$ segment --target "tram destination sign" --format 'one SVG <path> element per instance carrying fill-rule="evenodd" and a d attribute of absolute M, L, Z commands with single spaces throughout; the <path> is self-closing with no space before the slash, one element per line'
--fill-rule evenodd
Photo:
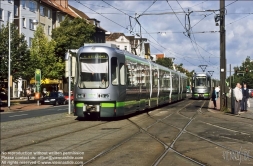
<path fill-rule="evenodd" d="M 104 53 L 85 53 L 80 55 L 80 59 L 108 59 L 108 55 Z"/>

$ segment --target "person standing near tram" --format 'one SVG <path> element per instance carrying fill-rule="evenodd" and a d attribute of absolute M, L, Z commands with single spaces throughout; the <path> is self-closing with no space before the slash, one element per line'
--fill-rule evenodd
<path fill-rule="evenodd" d="M 240 103 L 242 99 L 242 92 L 240 88 L 241 87 L 240 83 L 237 83 L 235 88 L 233 89 L 234 95 L 235 96 L 233 96 L 235 100 L 234 109 L 234 114 L 238 115 L 240 110 L 240 106 L 241 104 Z"/>
<path fill-rule="evenodd" d="M 247 83 L 243 84 L 243 88 L 241 89 L 242 91 L 242 96 L 241 107 L 241 111 L 247 111 L 247 103 L 249 96 L 249 89 L 248 89 L 246 84 Z"/>

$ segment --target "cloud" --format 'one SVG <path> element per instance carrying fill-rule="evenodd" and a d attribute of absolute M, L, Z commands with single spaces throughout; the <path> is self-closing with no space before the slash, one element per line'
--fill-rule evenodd
<path fill-rule="evenodd" d="M 138 20 L 141 25 L 142 36 L 150 40 L 151 53 L 165 52 L 167 56 L 172 56 L 176 58 L 175 62 L 178 64 L 182 63 L 187 70 L 201 71 L 198 65 L 208 64 L 207 70 L 214 70 L 214 77 L 219 78 L 220 52 L 220 32 L 219 34 L 220 27 L 215 25 L 214 16 L 219 13 L 219 1 L 169 1 L 169 4 L 165 1 L 142 1 L 106 1 L 106 3 L 99 1 L 79 1 L 93 10 L 91 10 L 73 1 L 69 1 L 70 4 L 87 14 L 90 18 L 95 18 L 101 22 L 101 26 L 108 31 L 113 32 L 121 32 L 130 35 L 129 31 L 131 30 L 135 33 L 140 33 L 140 27 L 134 18 L 139 15 Z M 227 64 L 232 64 L 232 66 L 239 66 L 248 55 L 253 59 L 253 49 L 252 45 L 253 41 L 253 14 L 247 16 L 247 13 L 253 13 L 253 2 L 249 1 L 226 1 L 226 51 Z M 189 18 L 182 11 L 192 11 Z M 189 21 L 193 29 L 188 29 L 189 25 Z M 213 10 L 211 13 L 205 10 Z M 147 15 L 152 13 L 154 15 Z M 129 15 L 132 17 L 130 20 Z"/>

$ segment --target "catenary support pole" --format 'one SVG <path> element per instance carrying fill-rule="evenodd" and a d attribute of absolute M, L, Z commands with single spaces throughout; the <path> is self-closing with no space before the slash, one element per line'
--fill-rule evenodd
<path fill-rule="evenodd" d="M 222 110 L 226 109 L 226 97 L 225 90 L 226 68 L 226 41 L 225 34 L 226 36 L 225 25 L 225 0 L 220 0 L 220 109 Z"/>

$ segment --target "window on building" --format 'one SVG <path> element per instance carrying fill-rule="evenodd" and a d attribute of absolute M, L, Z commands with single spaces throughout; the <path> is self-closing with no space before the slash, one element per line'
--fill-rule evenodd
<path fill-rule="evenodd" d="M 57 14 L 57 21 L 60 22 L 62 21 L 62 18 L 60 14 Z"/>
<path fill-rule="evenodd" d="M 44 7 L 44 16 L 47 17 L 48 17 L 48 8 L 46 7 Z"/>
<path fill-rule="evenodd" d="M 9 3 L 12 3 L 12 0 L 8 0 Z"/>
<path fill-rule="evenodd" d="M 30 37 L 29 40 L 29 47 L 33 46 L 32 45 L 32 40 L 34 39 Z"/>
<path fill-rule="evenodd" d="M 40 6 L 40 14 L 41 16 L 45 16 L 44 13 L 44 6 Z"/>
<path fill-rule="evenodd" d="M 8 22 L 10 22 L 11 14 L 10 10 L 9 12 L 8 10 L 8 18 L 7 16 Z"/>
<path fill-rule="evenodd" d="M 127 50 L 127 46 L 125 46 L 124 49 Z"/>
<path fill-rule="evenodd" d="M 3 20 L 4 16 L 3 14 L 4 14 L 3 8 L 2 10 L 0 7 L 0 20 Z"/>
<path fill-rule="evenodd" d="M 48 35 L 51 36 L 51 26 L 48 26 Z"/>
<path fill-rule="evenodd" d="M 26 27 L 26 19 L 24 17 L 22 20 L 22 24 L 25 29 Z"/>
<path fill-rule="evenodd" d="M 48 9 L 48 18 L 51 19 L 52 18 L 51 11 L 52 10 Z"/>
<path fill-rule="evenodd" d="M 29 10 L 33 12 L 35 12 L 37 9 L 36 4 L 37 6 L 37 3 L 33 1 L 30 1 L 29 4 Z"/>
<path fill-rule="evenodd" d="M 120 49 L 120 45 L 117 45 L 117 48 Z"/>
<path fill-rule="evenodd" d="M 65 16 L 62 16 L 62 22 L 65 18 Z"/>
<path fill-rule="evenodd" d="M 29 19 L 29 27 L 31 30 L 35 30 L 35 26 L 32 19 Z"/>
<path fill-rule="evenodd" d="M 26 6 L 26 1 L 25 0 L 21 0 L 21 4 L 23 7 L 24 9 Z"/>
<path fill-rule="evenodd" d="M 16 4 L 14 7 L 14 15 L 17 16 L 18 16 L 18 6 Z"/>

